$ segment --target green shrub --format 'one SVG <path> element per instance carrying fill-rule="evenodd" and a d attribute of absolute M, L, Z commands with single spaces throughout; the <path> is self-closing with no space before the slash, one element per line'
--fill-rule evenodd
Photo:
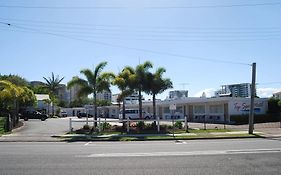
<path fill-rule="evenodd" d="M 103 130 L 107 130 L 111 129 L 111 127 L 110 123 L 106 122 L 105 122 L 101 124 L 103 129 Z"/>
<path fill-rule="evenodd" d="M 3 134 L 5 131 L 5 118 L 4 117 L 0 117 L 0 134 Z"/>
<path fill-rule="evenodd" d="M 258 123 L 275 122 L 280 121 L 279 114 L 268 114 L 264 115 L 255 115 L 254 118 L 254 123 Z M 231 123 L 238 124 L 248 124 L 249 115 L 231 115 L 230 118 Z"/>
<path fill-rule="evenodd" d="M 176 121 L 176 123 L 174 125 L 175 128 L 182 129 L 183 127 L 183 125 L 181 121 Z"/>
<path fill-rule="evenodd" d="M 138 121 L 136 125 L 137 128 L 140 129 L 144 129 L 145 125 L 146 124 L 142 121 Z"/>
<path fill-rule="evenodd" d="M 83 130 L 90 130 L 92 128 L 88 125 L 86 123 L 83 127 Z"/>

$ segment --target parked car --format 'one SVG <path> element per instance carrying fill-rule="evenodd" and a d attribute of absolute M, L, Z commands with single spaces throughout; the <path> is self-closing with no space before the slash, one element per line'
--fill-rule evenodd
<path fill-rule="evenodd" d="M 78 118 L 87 117 L 87 113 L 85 112 L 79 112 L 77 115 Z"/>
<path fill-rule="evenodd" d="M 43 114 L 37 111 L 32 111 L 34 112 L 25 112 L 20 115 L 20 118 L 26 120 L 24 121 L 28 121 L 30 119 L 41 119 L 39 120 L 44 121 L 49 117 L 45 114 Z"/>
<path fill-rule="evenodd" d="M 125 112 L 125 120 L 127 117 L 132 120 L 136 119 L 144 119 L 146 120 L 151 119 L 154 117 L 148 113 L 144 111 L 142 111 L 142 115 L 141 118 L 139 118 L 139 110 L 137 109 L 126 109 Z M 122 120 L 122 109 L 119 114 L 119 119 Z"/>
<path fill-rule="evenodd" d="M 59 115 L 61 117 L 67 117 L 67 115 L 68 117 L 67 112 L 63 111 L 61 111 Z"/>

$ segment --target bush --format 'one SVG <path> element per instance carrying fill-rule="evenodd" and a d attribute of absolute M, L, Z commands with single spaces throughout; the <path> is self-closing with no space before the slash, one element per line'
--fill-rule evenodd
<path fill-rule="evenodd" d="M 137 122 L 136 127 L 139 129 L 144 129 L 145 125 L 146 124 L 142 121 L 138 121 L 140 122 Z"/>
<path fill-rule="evenodd" d="M 111 127 L 110 123 L 106 122 L 105 122 L 101 124 L 103 129 L 103 130 L 107 130 L 111 129 Z"/>
<path fill-rule="evenodd" d="M 254 118 L 254 123 L 261 123 L 272 122 L 276 122 L 280 121 L 280 119 L 279 114 L 269 114 L 265 115 L 255 115 Z M 234 115 L 230 116 L 230 122 L 236 124 L 248 124 L 249 115 Z"/>
<path fill-rule="evenodd" d="M 0 117 L 0 134 L 3 134 L 5 131 L 5 118 L 4 117 Z"/>
<path fill-rule="evenodd" d="M 90 130 L 92 128 L 88 125 L 86 123 L 83 127 L 83 130 Z"/>
<path fill-rule="evenodd" d="M 182 129 L 183 127 L 183 125 L 181 121 L 176 121 L 176 123 L 174 125 L 175 128 Z"/>

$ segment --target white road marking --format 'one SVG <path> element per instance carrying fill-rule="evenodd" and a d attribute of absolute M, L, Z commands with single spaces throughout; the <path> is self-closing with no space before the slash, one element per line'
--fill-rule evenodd
<path fill-rule="evenodd" d="M 88 143 L 84 144 L 84 146 L 87 146 L 92 143 L 90 142 L 86 142 Z"/>
<path fill-rule="evenodd" d="M 109 153 L 93 154 L 82 156 L 75 156 L 78 157 L 99 158 L 106 157 L 150 157 L 169 156 L 182 156 L 201 155 L 215 155 L 234 154 L 245 154 L 264 153 L 272 153 L 281 152 L 281 148 L 273 148 L 271 149 L 255 149 L 235 150 L 218 150 L 204 151 L 200 151 L 180 152 L 161 152 L 141 153 Z"/>
<path fill-rule="evenodd" d="M 188 144 L 184 141 L 176 141 L 175 144 Z"/>

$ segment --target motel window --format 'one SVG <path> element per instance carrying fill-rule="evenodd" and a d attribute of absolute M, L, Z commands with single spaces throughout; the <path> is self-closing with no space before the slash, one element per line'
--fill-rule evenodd
<path fill-rule="evenodd" d="M 221 105 L 210 105 L 209 108 L 210 113 L 214 114 L 223 113 L 223 106 Z"/>
<path fill-rule="evenodd" d="M 182 113 L 183 115 L 183 107 L 182 106 L 178 106 L 177 108 L 176 106 L 176 112 Z"/>
<path fill-rule="evenodd" d="M 205 112 L 205 105 L 198 105 L 194 106 L 194 114 L 204 114 Z"/>
<path fill-rule="evenodd" d="M 169 107 L 164 107 L 164 113 L 170 113 Z"/>

